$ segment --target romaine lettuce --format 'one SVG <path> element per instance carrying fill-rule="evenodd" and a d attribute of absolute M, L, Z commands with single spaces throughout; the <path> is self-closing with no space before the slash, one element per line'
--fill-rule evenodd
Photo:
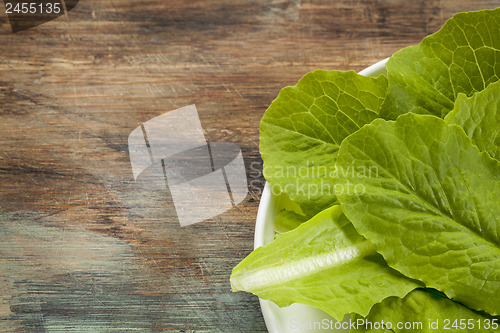
<path fill-rule="evenodd" d="M 478 149 L 458 126 L 450 125 L 438 117 L 409 113 L 399 117 L 395 122 L 377 119 L 343 141 L 336 162 L 343 176 L 337 179 L 337 195 L 345 214 L 361 234 L 374 243 L 389 265 L 409 277 L 417 279 L 474 309 L 486 311 L 493 315 L 500 314 L 500 181 L 500 163 Z"/>
<path fill-rule="evenodd" d="M 387 297 L 397 295 L 402 297 L 415 288 L 421 286 L 418 282 L 410 280 L 387 266 L 382 257 L 375 250 L 373 244 L 359 235 L 343 214 L 340 206 L 334 206 L 323 211 L 294 230 L 280 235 L 271 243 L 254 251 L 232 270 L 231 283 L 233 291 L 245 291 L 253 293 L 264 299 L 271 300 L 280 306 L 287 306 L 295 302 L 311 305 L 323 310 L 338 320 L 342 319 L 345 313 L 354 312 L 367 315 L 373 304 L 380 302 Z"/>
<path fill-rule="evenodd" d="M 405 48 L 392 55 L 386 65 L 389 81 L 388 95 L 381 111 L 381 117 L 388 119 L 395 119 L 398 115 L 410 112 L 435 115 L 439 117 L 444 117 L 453 108 L 455 99 L 462 93 L 469 96 L 484 89 L 491 83 L 498 81 L 500 77 L 500 8 L 495 9 L 456 14 L 453 18 L 447 21 L 440 31 L 423 39 L 419 45 Z"/>
<path fill-rule="evenodd" d="M 454 109 L 446 116 L 445 120 L 451 124 L 456 124 L 462 127 L 480 150 L 488 152 L 493 158 L 500 160 L 500 81 L 491 84 L 483 91 L 477 93 L 469 98 L 462 94 L 458 96 Z"/>
<path fill-rule="evenodd" d="M 253 252 L 234 269 L 231 280 L 233 290 L 245 290 L 283 306 L 296 302 L 308 304 L 324 310 L 337 319 L 350 312 L 371 318 L 416 320 L 448 314 L 453 319 L 480 320 L 500 313 L 500 76 L 500 9 L 456 14 L 438 33 L 425 38 L 419 45 L 396 52 L 387 63 L 388 77 L 368 78 L 350 72 L 318 71 L 307 74 L 295 86 L 284 88 L 266 112 L 260 126 L 260 149 L 264 163 L 264 177 L 277 189 L 292 200 L 291 209 L 279 211 L 276 228 L 280 233 L 272 243 Z M 419 289 L 405 296 L 410 291 L 423 286 L 439 290 Z M 381 332 L 393 332 L 385 327 Z"/>
<path fill-rule="evenodd" d="M 338 149 L 343 139 L 377 117 L 379 109 L 386 95 L 387 79 L 383 76 L 376 78 L 364 77 L 352 71 L 345 72 L 335 71 L 317 71 L 307 74 L 294 86 L 284 88 L 270 106 L 261 120 L 260 129 L 260 150 L 264 163 L 264 177 L 278 190 L 284 192 L 300 205 L 306 215 L 311 216 L 335 203 L 336 199 L 330 174 L 333 170 Z"/>
<path fill-rule="evenodd" d="M 450 300 L 434 290 L 430 289 L 416 289 L 403 298 L 395 297 L 389 297 L 379 304 L 374 305 L 366 319 L 360 316 L 353 316 L 352 320 L 365 325 L 349 331 L 351 333 L 384 333 L 389 326 L 391 331 L 397 333 L 409 332 L 414 333 L 435 333 L 448 332 L 452 333 L 465 332 L 483 333 L 490 332 L 498 332 L 500 328 L 500 318 L 496 318 L 489 315 L 471 310 L 459 303 Z M 376 329 L 382 323 L 384 328 Z"/>

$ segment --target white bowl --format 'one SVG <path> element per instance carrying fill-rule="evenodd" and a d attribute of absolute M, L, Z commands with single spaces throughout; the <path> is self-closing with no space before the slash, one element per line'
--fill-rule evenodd
<path fill-rule="evenodd" d="M 319 323 L 318 327 L 325 319 L 329 324 L 333 318 L 324 312 L 311 306 L 296 303 L 284 308 L 279 308 L 277 305 L 270 301 L 260 299 L 261 310 L 269 333 L 299 333 L 322 332 L 348 332 L 348 330 L 338 329 L 311 329 L 306 326 L 310 324 Z M 266 183 L 262 194 L 257 216 L 254 240 L 254 250 L 269 243 L 274 239 L 274 222 L 278 210 L 281 197 L 273 194 L 268 183 Z M 387 58 L 359 72 L 360 75 L 376 77 L 381 74 L 386 74 L 385 65 L 388 59 Z"/>

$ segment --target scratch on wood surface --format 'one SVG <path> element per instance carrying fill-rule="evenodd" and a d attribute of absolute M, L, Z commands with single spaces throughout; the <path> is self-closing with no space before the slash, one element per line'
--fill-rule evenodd
<path fill-rule="evenodd" d="M 24 167 L 18 162 L 17 162 L 10 157 L 8 153 L 4 151 L 4 155 L 9 159 L 7 160 L 13 161 L 20 170 L 24 169 Z M 28 173 L 28 177 L 32 180 L 34 184 L 39 185 L 39 184 L 36 180 L 32 175 Z"/>

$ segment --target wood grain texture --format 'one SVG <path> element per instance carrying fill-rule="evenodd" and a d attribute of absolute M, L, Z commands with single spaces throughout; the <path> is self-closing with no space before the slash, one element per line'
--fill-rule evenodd
<path fill-rule="evenodd" d="M 194 332 L 266 332 L 256 296 L 230 292 L 229 277 L 232 267 L 251 251 L 255 219 L 263 180 L 258 171 L 262 166 L 258 150 L 258 125 L 263 113 L 282 87 L 293 84 L 306 72 L 316 69 L 359 70 L 390 55 L 400 48 L 418 43 L 422 38 L 438 29 L 453 13 L 495 7 L 499 1 L 431 0 L 398 1 L 391 0 L 319 1 L 281 0 L 259 1 L 180 1 L 82 0 L 68 15 L 27 31 L 12 34 L 3 7 L 0 16 L 0 267 L 0 332 L 161 331 Z M 250 185 L 250 195 L 238 207 L 205 222 L 182 228 L 178 225 L 172 201 L 166 193 L 138 188 L 133 181 L 126 139 L 131 131 L 145 121 L 170 110 L 196 103 L 207 140 L 213 142 L 234 142 L 242 148 Z"/>

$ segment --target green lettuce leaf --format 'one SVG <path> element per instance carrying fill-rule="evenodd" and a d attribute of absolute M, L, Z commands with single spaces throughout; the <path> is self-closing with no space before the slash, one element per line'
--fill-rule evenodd
<path fill-rule="evenodd" d="M 337 179 L 336 192 L 346 215 L 360 233 L 374 243 L 389 265 L 407 276 L 424 282 L 427 286 L 440 290 L 450 297 L 472 308 L 496 315 L 500 313 L 500 217 L 500 163 L 478 149 L 458 126 L 448 124 L 440 118 L 410 113 L 401 116 L 395 121 L 376 120 L 344 140 L 341 146 L 337 161 L 340 175 Z"/>
<path fill-rule="evenodd" d="M 281 233 L 290 231 L 296 228 L 300 225 L 308 220 L 308 218 L 293 211 L 283 209 L 278 212 L 276 218 L 274 222 L 274 229 L 275 233 Z"/>
<path fill-rule="evenodd" d="M 274 230 L 275 234 L 290 231 L 294 229 L 304 222 L 310 219 L 313 216 L 306 216 L 299 205 L 295 202 L 290 199 L 290 197 L 283 192 L 280 192 L 278 188 L 275 186 L 271 188 L 271 191 L 276 198 L 276 208 L 277 214 L 274 223 Z"/>
<path fill-rule="evenodd" d="M 295 303 L 308 304 L 324 311 L 340 321 L 346 313 L 354 312 L 366 315 L 372 306 L 389 296 L 404 296 L 420 284 L 403 276 L 396 271 L 388 267 L 381 256 L 375 252 L 373 244 L 360 236 L 342 213 L 340 206 L 333 206 L 317 215 L 292 231 L 281 234 L 271 243 L 254 251 L 232 270 L 231 283 L 233 291 L 248 291 L 264 299 L 270 300 L 282 307 Z"/>
<path fill-rule="evenodd" d="M 300 205 L 306 215 L 311 216 L 335 203 L 336 199 L 330 174 L 334 166 L 338 149 L 343 139 L 377 117 L 379 109 L 386 95 L 387 80 L 383 75 L 376 78 L 364 77 L 353 72 L 327 71 L 318 70 L 307 74 L 294 86 L 284 88 L 270 106 L 262 118 L 260 126 L 260 150 L 264 163 L 264 175 L 267 181 L 284 192 Z"/>
<path fill-rule="evenodd" d="M 478 333 L 485 332 L 498 332 L 500 325 L 500 319 L 488 315 L 484 313 L 473 311 L 459 303 L 450 300 L 434 290 L 428 289 L 416 289 L 403 298 L 395 297 L 389 297 L 379 304 L 374 305 L 367 317 L 355 316 L 353 320 L 360 324 L 367 323 L 363 326 L 350 330 L 350 333 L 384 333 L 388 331 L 387 327 L 393 329 L 389 330 L 396 333 L 404 332 L 419 333 L 433 333 L 448 332 L 452 333 L 465 332 L 473 332 Z M 383 321 L 385 328 L 375 329 L 375 323 L 382 323 Z"/>
<path fill-rule="evenodd" d="M 447 21 L 441 30 L 423 39 L 419 45 L 405 48 L 392 55 L 386 65 L 389 81 L 388 95 L 380 113 L 382 118 L 389 119 L 395 119 L 398 115 L 410 112 L 435 115 L 442 118 L 453 108 L 455 100 L 461 92 L 469 97 L 476 92 L 481 91 L 500 78 L 500 14 L 500 8 L 492 10 L 486 10 L 457 14 Z"/>
<path fill-rule="evenodd" d="M 488 85 L 486 89 L 481 92 L 475 94 L 469 98 L 462 94 L 458 96 L 454 109 L 444 119 L 450 124 L 456 124 L 461 126 L 481 151 L 485 151 L 498 160 L 500 159 L 500 81 Z"/>

